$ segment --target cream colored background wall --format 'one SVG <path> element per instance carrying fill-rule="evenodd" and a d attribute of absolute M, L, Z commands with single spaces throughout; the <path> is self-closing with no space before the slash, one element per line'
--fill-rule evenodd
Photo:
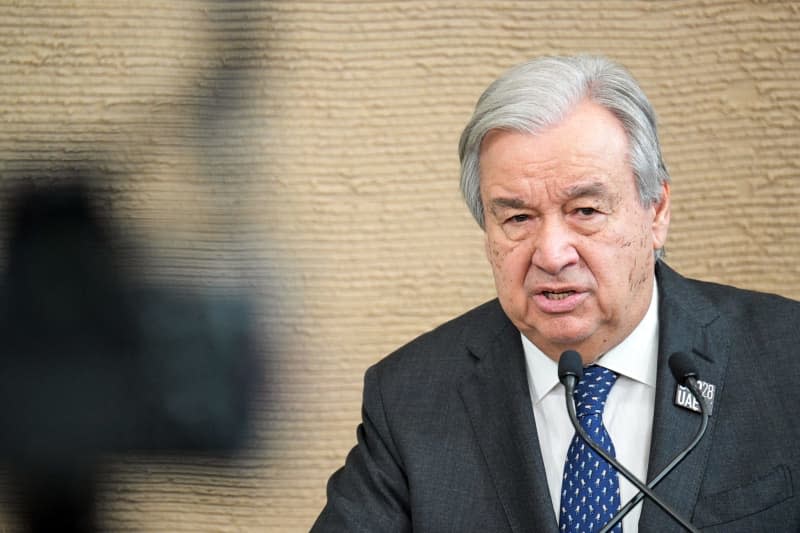
<path fill-rule="evenodd" d="M 603 52 L 631 68 L 659 112 L 664 153 L 673 177 L 673 217 L 667 260 L 686 274 L 800 298 L 800 228 L 796 222 L 800 191 L 800 4 L 794 2 L 693 0 L 668 2 L 360 1 L 56 1 L 4 0 L 0 6 L 0 167 L 4 182 L 67 162 L 74 168 L 98 163 L 106 177 L 97 194 L 132 235 L 146 243 L 146 253 L 134 267 L 152 281 L 242 291 L 256 300 L 258 324 L 281 342 L 266 382 L 269 393 L 258 405 L 253 442 L 238 460 L 150 460 L 124 456 L 110 466 L 100 504 L 104 528 L 122 531 L 306 531 L 324 503 L 324 483 L 354 443 L 364 368 L 407 340 L 494 295 L 490 273 L 482 254 L 481 234 L 459 199 L 456 142 L 481 90 L 504 69 L 538 54 Z M 14 529 L 14 518 L 6 511 L 0 530 Z"/>

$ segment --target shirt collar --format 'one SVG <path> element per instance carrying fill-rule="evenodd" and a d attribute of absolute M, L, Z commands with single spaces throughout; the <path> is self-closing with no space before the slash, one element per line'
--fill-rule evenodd
<path fill-rule="evenodd" d="M 655 387 L 656 381 L 659 326 L 658 313 L 658 285 L 654 282 L 650 305 L 644 317 L 632 332 L 621 342 L 602 356 L 597 362 L 610 370 L 651 387 Z M 558 364 L 544 353 L 521 333 L 529 382 L 533 403 L 536 404 L 558 385 Z"/>

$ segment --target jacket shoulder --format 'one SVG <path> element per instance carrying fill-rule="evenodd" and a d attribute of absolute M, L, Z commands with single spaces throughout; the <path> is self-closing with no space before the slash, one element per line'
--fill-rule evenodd
<path fill-rule="evenodd" d="M 504 333 L 509 326 L 513 328 L 496 298 L 478 306 L 457 317 L 450 320 L 427 332 L 420 335 L 380 360 L 368 370 L 385 378 L 408 379 L 423 374 L 456 377 L 461 367 L 471 367 L 470 347 L 486 345 L 496 336 Z"/>
<path fill-rule="evenodd" d="M 776 322 L 786 323 L 791 317 L 797 318 L 800 313 L 800 302 L 781 295 L 740 288 L 733 286 L 687 278 L 686 282 L 706 298 L 726 316 L 751 321 L 765 321 L 776 326 Z"/>
<path fill-rule="evenodd" d="M 735 287 L 718 283 L 682 277 L 664 265 L 660 265 L 657 271 L 660 285 L 664 298 L 690 316 L 697 316 L 714 320 L 723 320 L 729 335 L 736 337 L 743 335 L 751 338 L 757 343 L 764 343 L 767 347 L 778 343 L 785 345 L 794 341 L 800 344 L 800 302 L 780 295 Z"/>
<path fill-rule="evenodd" d="M 660 286 L 664 291 L 664 295 L 674 300 L 681 301 L 688 307 L 704 306 L 708 303 L 726 313 L 739 314 L 745 311 L 769 315 L 778 312 L 797 313 L 800 309 L 800 302 L 787 297 L 776 294 L 746 289 L 719 283 L 684 277 L 679 274 L 660 261 L 656 271 Z M 699 293 L 701 300 L 696 300 Z"/>

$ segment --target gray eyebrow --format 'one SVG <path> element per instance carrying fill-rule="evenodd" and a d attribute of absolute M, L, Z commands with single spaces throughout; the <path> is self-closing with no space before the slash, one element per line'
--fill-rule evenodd
<path fill-rule="evenodd" d="M 567 189 L 566 194 L 567 198 L 575 198 L 587 196 L 603 196 L 607 194 L 608 189 L 605 183 L 597 181 L 596 182 L 577 184 Z"/>
<path fill-rule="evenodd" d="M 491 200 L 491 208 L 493 212 L 497 208 L 507 208 L 518 209 L 525 208 L 526 206 L 525 202 L 518 198 L 511 197 L 499 198 L 495 198 Z"/>

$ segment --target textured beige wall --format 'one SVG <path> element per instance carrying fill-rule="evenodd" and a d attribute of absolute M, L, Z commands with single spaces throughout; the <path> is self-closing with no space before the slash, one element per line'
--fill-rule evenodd
<path fill-rule="evenodd" d="M 490 272 L 482 256 L 481 235 L 459 198 L 456 142 L 480 91 L 505 68 L 541 53 L 601 52 L 626 64 L 641 82 L 659 112 L 664 153 L 673 177 L 673 221 L 668 246 L 668 262 L 687 274 L 800 298 L 800 229 L 795 218 L 800 196 L 800 4 L 791 2 L 702 0 L 666 2 L 386 1 L 235 1 L 3 0 L 0 7 L 0 173 L 5 181 L 65 162 L 78 167 L 98 162 L 107 177 L 98 194 L 130 232 L 148 244 L 141 266 L 148 279 L 179 285 L 198 285 L 244 291 L 257 301 L 257 322 L 282 342 L 266 384 L 272 394 L 259 403 L 253 444 L 237 460 L 169 461 L 124 457 L 110 466 L 100 504 L 104 527 L 122 531 L 306 531 L 324 502 L 324 482 L 354 443 L 363 372 L 367 366 L 413 336 L 494 295 Z M 1 521 L 11 529 L 15 520 L 5 510 Z"/>

